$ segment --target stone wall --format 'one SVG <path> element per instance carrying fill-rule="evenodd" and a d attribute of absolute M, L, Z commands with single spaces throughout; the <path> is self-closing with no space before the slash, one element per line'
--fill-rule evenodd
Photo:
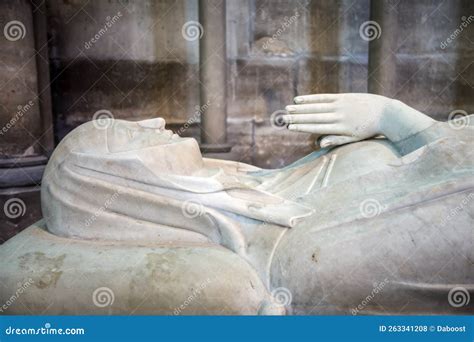
<path fill-rule="evenodd" d="M 196 127 L 196 107 L 199 108 L 197 63 L 198 59 L 198 41 L 189 41 L 183 38 L 182 27 L 188 21 L 197 19 L 197 1 L 110 1 L 106 4 L 101 2 L 48 0 L 48 8 L 50 27 L 54 109 L 58 140 L 78 124 L 92 118 L 95 112 L 102 110 L 110 111 L 114 117 L 134 120 L 156 116 L 164 116 L 171 127 L 199 139 L 199 129 L 182 130 L 182 126 L 188 121 L 193 121 Z M 367 63 L 368 43 L 359 37 L 358 26 L 369 18 L 369 0 L 355 2 L 347 1 L 271 1 L 238 0 L 228 1 L 227 12 L 228 87 L 228 103 L 229 139 L 234 146 L 232 154 L 224 157 L 246 161 L 264 167 L 284 166 L 314 149 L 314 137 L 272 129 L 270 122 L 271 114 L 289 104 L 295 95 L 309 92 L 367 91 Z M 119 18 L 93 43 L 88 43 L 119 12 Z"/>
<path fill-rule="evenodd" d="M 199 106 L 198 59 L 198 40 L 190 41 L 183 38 L 182 27 L 189 20 L 198 20 L 197 0 L 177 1 L 116 1 L 101 2 L 48 0 L 51 41 L 52 76 L 55 80 L 53 90 L 57 140 L 82 121 L 90 120 L 98 110 L 109 110 L 116 118 L 139 119 L 157 116 L 165 117 L 171 127 L 185 135 L 199 137 L 199 128 L 182 129 L 186 122 L 197 125 L 196 110 Z M 325 92 L 367 92 L 368 85 L 369 42 L 361 36 L 359 30 L 362 24 L 370 19 L 370 0 L 311 1 L 305 0 L 284 1 L 234 0 L 227 3 L 228 105 L 229 139 L 234 146 L 232 154 L 225 157 L 252 163 L 264 167 L 278 167 L 289 163 L 314 149 L 314 137 L 273 129 L 270 122 L 271 114 L 283 108 L 298 94 Z M 391 58 L 384 59 L 382 77 L 375 73 L 370 80 L 379 85 L 378 92 L 398 98 L 438 119 L 446 119 L 451 110 L 462 109 L 472 113 L 473 100 L 470 95 L 472 82 L 473 26 L 469 27 L 444 49 L 440 46 L 462 22 L 462 18 L 473 14 L 473 3 L 467 0 L 443 1 L 425 1 L 391 0 L 383 2 L 390 15 L 381 24 L 380 41 L 391 42 L 383 51 Z M 119 12 L 119 17 L 95 43 L 85 46 Z"/>
<path fill-rule="evenodd" d="M 386 1 L 385 28 L 382 22 L 382 34 L 376 43 L 391 42 L 383 50 L 383 63 L 381 68 L 386 70 L 385 76 L 371 79 L 379 93 L 399 99 L 439 120 L 446 120 L 452 111 L 463 110 L 469 113 L 474 113 L 474 99 L 473 95 L 474 79 L 474 2 L 465 0 L 441 1 L 422 0 L 418 1 L 398 0 L 400 1 Z"/>
<path fill-rule="evenodd" d="M 0 209 L 0 243 L 15 235 L 18 231 L 41 218 L 40 204 L 40 183 L 47 157 L 52 148 L 53 128 L 51 120 L 51 112 L 47 110 L 49 103 L 49 81 L 44 88 L 45 75 L 43 67 L 48 61 L 47 53 L 48 47 L 42 40 L 42 32 L 46 38 L 46 30 L 36 30 L 36 28 L 46 28 L 34 7 L 28 0 L 5 0 L 0 2 Z"/>
<path fill-rule="evenodd" d="M 0 48 L 0 135 L 1 142 L 0 151 L 0 159 L 15 157 L 27 154 L 31 155 L 40 154 L 41 148 L 37 141 L 42 134 L 41 127 L 41 120 L 38 99 L 38 93 L 37 70 L 35 60 L 35 50 L 33 30 L 33 16 L 28 1 L 8 1 L 0 1 L 0 21 L 1 25 Z"/>
<path fill-rule="evenodd" d="M 114 117 L 135 120 L 159 116 L 165 117 L 171 122 L 184 122 L 193 112 L 194 105 L 198 104 L 197 69 L 198 57 L 197 42 L 188 43 L 181 35 L 181 27 L 188 19 L 197 17 L 197 3 L 186 1 L 70 1 L 52 0 L 48 2 L 51 40 L 52 79 L 54 79 L 53 96 L 58 138 L 80 123 L 92 119 L 94 113 L 100 110 L 109 110 Z"/>
<path fill-rule="evenodd" d="M 271 126 L 270 120 L 272 113 L 283 109 L 296 95 L 321 92 L 367 92 L 367 66 L 368 44 L 358 36 L 358 27 L 369 18 L 369 1 L 271 1 L 241 1 L 231 2 L 233 7 L 228 13 L 229 71 L 231 78 L 229 86 L 229 104 L 230 136 L 233 143 L 237 144 L 236 150 L 243 151 L 241 158 L 254 164 L 269 168 L 283 166 L 305 155 L 315 148 L 315 137 L 305 134 L 290 133 L 283 129 L 277 130 Z M 246 143 L 242 136 L 250 136 Z"/>

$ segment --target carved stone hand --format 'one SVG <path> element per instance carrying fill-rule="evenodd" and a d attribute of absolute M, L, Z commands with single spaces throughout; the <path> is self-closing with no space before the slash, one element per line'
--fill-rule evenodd
<path fill-rule="evenodd" d="M 299 96 L 294 99 L 295 104 L 285 107 L 289 114 L 282 117 L 289 125 L 289 130 L 325 135 L 320 142 L 321 147 L 335 146 L 365 139 L 382 134 L 392 141 L 399 141 L 428 127 L 435 121 L 425 115 L 399 101 L 378 95 L 361 93 L 350 93 L 346 94 L 319 94 Z"/>

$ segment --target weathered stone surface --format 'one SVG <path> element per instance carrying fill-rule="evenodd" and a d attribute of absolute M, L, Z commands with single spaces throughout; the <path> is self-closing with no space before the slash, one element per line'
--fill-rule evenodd
<path fill-rule="evenodd" d="M 168 118 L 170 122 L 187 120 L 194 113 L 194 106 L 199 104 L 197 73 L 198 51 L 197 41 L 187 41 L 183 36 L 181 30 L 186 21 L 197 19 L 197 3 L 193 1 L 144 1 L 116 2 L 105 4 L 85 1 L 64 2 L 53 0 L 49 2 L 50 28 L 52 39 L 52 64 L 54 107 L 59 139 L 79 124 L 91 119 L 94 113 L 99 110 L 108 110 L 117 118 L 139 119 L 160 116 Z"/>
<path fill-rule="evenodd" d="M 0 146 L 0 158 L 6 158 L 17 157 L 23 154 L 32 155 L 41 154 L 41 147 L 37 141 L 43 133 L 41 127 L 41 119 L 37 97 L 38 89 L 36 72 L 35 51 L 32 15 L 30 3 L 26 1 L 1 1 L 0 6 L 0 20 L 1 26 L 0 55 L 0 137 L 2 142 Z"/>
<path fill-rule="evenodd" d="M 218 246 L 205 245 L 197 246 L 184 245 L 171 249 L 167 246 L 147 245 L 133 246 L 108 243 L 65 239 L 46 232 L 43 223 L 31 227 L 2 246 L 0 253 L 2 261 L 10 265 L 8 270 L 2 267 L 0 278 L 0 301 L 7 304 L 22 284 L 25 291 L 1 314 L 27 314 L 76 315 L 83 314 L 116 315 L 255 315 L 265 308 L 266 290 L 253 269 L 235 254 Z M 182 277 L 183 272 L 188 275 L 187 280 Z"/>
<path fill-rule="evenodd" d="M 268 119 L 273 112 L 282 109 L 285 104 L 291 103 L 293 98 L 296 94 L 294 89 L 295 73 L 297 64 L 293 58 L 275 58 L 270 60 L 262 59 L 240 59 L 232 63 L 230 67 L 230 74 L 233 78 L 230 82 L 230 89 L 228 93 L 228 109 L 229 117 L 249 118 L 254 117 L 261 120 Z"/>
<path fill-rule="evenodd" d="M 299 134 L 295 133 L 291 134 L 286 128 L 282 127 L 279 128 L 272 125 L 270 119 L 258 120 L 230 121 L 228 126 L 229 136 L 229 141 L 233 146 L 232 151 L 233 153 L 232 160 L 248 163 L 263 168 L 270 168 L 281 167 L 288 165 L 312 151 L 316 148 L 316 136 L 303 133 Z"/>
<path fill-rule="evenodd" d="M 417 1 L 416 3 L 403 1 L 381 1 L 385 18 L 372 18 L 380 21 L 381 32 L 380 43 L 390 41 L 392 44 L 385 44 L 379 54 L 380 61 L 374 64 L 374 71 L 369 71 L 373 83 L 377 85 L 377 92 L 384 95 L 397 98 L 437 119 L 446 120 L 453 110 L 463 110 L 469 113 L 474 112 L 474 99 L 471 94 L 473 89 L 472 74 L 472 63 L 474 47 L 473 33 L 474 29 L 474 5 L 472 1 L 459 0 L 448 2 Z"/>
<path fill-rule="evenodd" d="M 393 50 L 400 54 L 421 55 L 432 53 L 445 55 L 447 59 L 450 59 L 449 54 L 443 54 L 449 52 L 465 53 L 474 51 L 474 42 L 472 39 L 474 32 L 474 17 L 469 20 L 469 17 L 474 15 L 474 2 L 467 0 L 457 0 L 446 2 L 436 2 L 425 0 L 414 3 L 410 1 L 402 0 L 394 3 L 390 8 L 390 13 L 397 18 L 398 28 L 381 34 L 392 34 L 396 33 L 397 39 L 397 45 Z M 449 43 L 446 41 L 452 34 L 456 37 Z M 465 27 L 461 24 L 465 22 Z"/>
<path fill-rule="evenodd" d="M 245 160 L 251 160 L 253 164 L 265 167 L 279 166 L 297 159 L 313 148 L 315 137 L 300 137 L 290 134 L 285 130 L 279 131 L 276 135 L 268 134 L 271 114 L 289 104 L 295 95 L 316 92 L 365 92 L 367 88 L 367 43 L 359 35 L 359 25 L 368 18 L 368 2 L 351 3 L 346 1 L 338 2 L 280 2 L 271 6 L 262 1 L 257 1 L 251 10 L 255 12 L 254 24 L 249 26 L 242 12 L 248 11 L 243 0 L 241 12 L 235 17 L 230 14 L 233 26 L 240 26 L 242 35 L 228 39 L 230 44 L 245 45 L 249 30 L 252 38 L 251 48 L 240 50 L 240 57 L 230 63 L 229 113 L 230 117 L 255 119 L 255 127 L 252 135 L 254 144 L 250 145 L 236 141 L 234 147 Z M 272 155 L 272 147 L 276 140 L 280 141 L 280 156 Z M 228 130 L 239 130 L 230 125 Z"/>
<path fill-rule="evenodd" d="M 250 37 L 252 32 L 252 24 L 253 20 L 251 20 L 250 15 L 252 8 L 252 1 L 248 0 L 236 0 L 226 2 L 227 16 L 227 24 L 226 28 L 227 32 L 227 57 L 232 60 L 235 59 L 239 56 L 247 56 L 249 53 L 252 40 Z"/>
<path fill-rule="evenodd" d="M 61 0 L 49 0 L 48 4 L 50 19 L 50 28 L 53 35 L 53 53 L 51 57 L 71 61 L 82 54 L 93 60 L 129 60 L 155 62 L 159 60 L 178 60 L 182 62 L 197 63 L 197 42 L 190 43 L 181 36 L 181 29 L 185 22 L 197 19 L 197 1 L 172 1 L 168 0 L 156 1 L 149 0 L 143 1 L 116 1 L 104 3 L 81 0 L 65 2 Z M 90 41 L 97 35 L 96 41 Z"/>
<path fill-rule="evenodd" d="M 308 7 L 308 23 L 307 27 L 308 43 L 308 50 L 315 55 L 332 56 L 345 55 L 349 53 L 354 55 L 367 53 L 368 43 L 361 38 L 359 34 L 359 28 L 361 24 L 369 19 L 369 0 L 355 1 L 342 0 L 336 1 L 324 0 L 326 1 L 310 1 Z"/>
<path fill-rule="evenodd" d="M 447 120 L 450 113 L 456 110 L 463 110 L 469 113 L 474 113 L 474 101 L 472 95 L 474 84 L 473 80 L 474 74 L 474 65 L 471 58 L 458 59 L 456 64 L 439 55 L 437 56 L 421 56 L 417 57 L 409 56 L 398 56 L 396 68 L 398 70 L 396 79 L 393 82 L 393 96 L 411 105 L 421 111 L 439 120 Z M 439 70 L 443 71 L 441 74 Z M 422 84 L 426 86 L 419 86 Z"/>
<path fill-rule="evenodd" d="M 367 59 L 362 56 L 355 57 L 353 54 L 352 56 L 343 56 L 331 58 L 323 58 L 313 57 L 300 60 L 298 70 L 298 94 L 352 92 L 367 92 Z"/>
<path fill-rule="evenodd" d="M 54 106 L 60 138 L 76 126 L 92 119 L 94 114 L 100 110 L 108 110 L 114 118 L 124 118 L 136 120 L 160 116 L 170 117 L 170 122 L 183 122 L 192 116 L 198 103 L 197 73 L 196 66 L 175 62 L 141 63 L 133 61 L 92 61 L 88 59 L 78 59 L 57 65 L 53 74 L 56 78 L 53 88 Z M 175 88 L 168 85 L 174 84 Z"/>
<path fill-rule="evenodd" d="M 308 12 L 308 1 L 304 0 L 288 1 L 281 0 L 273 1 L 271 5 L 265 0 L 256 0 L 254 6 L 254 14 L 253 37 L 254 42 L 264 37 L 268 37 L 282 41 L 293 51 L 297 53 L 304 53 L 305 51 L 307 36 L 308 32 L 307 28 Z"/>

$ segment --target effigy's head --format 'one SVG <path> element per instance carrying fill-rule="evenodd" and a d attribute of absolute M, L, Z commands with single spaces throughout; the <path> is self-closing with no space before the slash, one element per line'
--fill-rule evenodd
<path fill-rule="evenodd" d="M 98 231 L 109 224 L 114 225 L 122 224 L 124 220 L 120 221 L 118 215 L 107 214 L 108 209 L 123 212 L 130 209 L 140 217 L 140 205 L 150 200 L 150 193 L 155 189 L 166 186 L 163 179 L 169 176 L 190 176 L 201 169 L 203 161 L 197 142 L 191 138 L 182 138 L 165 128 L 165 121 L 159 118 L 135 122 L 111 119 L 104 119 L 99 123 L 95 121 L 88 122 L 78 127 L 68 134 L 56 148 L 49 161 L 42 179 L 41 199 L 43 215 L 49 230 L 61 235 L 92 238 L 101 234 L 92 234 L 93 227 Z M 113 239 L 117 233 L 112 230 L 104 235 L 110 234 Z M 95 215 L 96 210 L 104 211 L 101 215 Z M 132 201 L 137 201 L 136 209 L 131 205 Z M 121 193 L 120 199 L 117 193 Z"/>
<path fill-rule="evenodd" d="M 101 167 L 105 164 L 124 164 L 128 161 L 132 160 L 143 165 L 143 167 L 153 173 L 190 174 L 201 167 L 202 159 L 197 142 L 191 138 L 182 138 L 171 131 L 165 129 L 165 119 L 157 118 L 135 122 L 107 118 L 100 121 L 90 121 L 78 127 L 68 134 L 60 143 L 51 157 L 46 172 L 46 182 L 48 174 L 57 172 L 57 167 L 64 163 L 71 163 L 80 164 L 88 161 L 89 167 Z M 95 161 L 92 166 L 90 161 Z"/>
<path fill-rule="evenodd" d="M 172 131 L 165 129 L 165 120 L 161 118 L 156 118 L 137 122 L 109 119 L 105 124 L 107 147 L 108 151 L 112 153 L 138 150 L 156 146 L 176 143 L 185 140 L 172 132 Z"/>
<path fill-rule="evenodd" d="M 67 135 L 62 141 L 58 148 L 62 145 L 67 144 L 74 143 L 76 146 L 75 150 L 84 150 L 88 152 L 107 153 L 123 152 L 137 150 L 154 146 L 174 143 L 182 141 L 187 139 L 180 137 L 169 130 L 165 129 L 166 121 L 162 118 L 156 118 L 134 122 L 130 121 L 107 118 L 87 122 L 78 127 Z"/>

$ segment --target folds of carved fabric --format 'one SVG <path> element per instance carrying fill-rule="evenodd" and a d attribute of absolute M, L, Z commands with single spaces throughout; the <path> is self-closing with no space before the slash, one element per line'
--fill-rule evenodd
<path fill-rule="evenodd" d="M 394 144 L 402 155 L 406 155 L 434 141 L 442 138 L 453 137 L 461 141 L 472 141 L 474 134 L 474 115 L 463 117 L 463 121 L 460 121 L 457 128 L 456 123 L 436 122 L 428 128 L 413 135 Z"/>
<path fill-rule="evenodd" d="M 264 190 L 248 186 L 236 177 L 228 175 L 221 170 L 216 170 L 215 174 L 209 177 L 156 174 L 146 168 L 137 158 L 127 156 L 120 160 L 116 154 L 112 157 L 104 156 L 96 156 L 78 153 L 71 153 L 68 163 L 73 165 L 76 172 L 88 177 L 102 179 L 106 178 L 110 181 L 125 187 L 129 187 L 149 193 L 184 201 L 194 201 L 207 207 L 229 212 L 248 218 L 286 227 L 294 227 L 298 222 L 312 213 L 312 209 Z M 126 179 L 122 175 L 134 174 L 133 179 Z"/>
<path fill-rule="evenodd" d="M 286 168 L 278 172 L 261 176 L 262 182 L 259 187 L 260 189 L 269 191 L 276 195 L 278 195 L 291 200 L 296 200 L 306 195 L 312 191 L 321 187 L 322 186 L 324 177 L 328 170 L 330 162 L 330 158 L 322 154 L 317 160 L 309 161 L 304 164 L 300 164 L 290 168 Z"/>
<path fill-rule="evenodd" d="M 245 255 L 245 241 L 238 225 L 235 221 L 217 211 L 202 205 L 197 202 L 186 202 L 111 183 L 104 180 L 83 176 L 63 163 L 60 172 L 62 177 L 50 178 L 44 190 L 44 215 L 49 231 L 57 235 L 85 239 L 91 239 L 154 242 L 161 243 L 167 243 L 179 241 L 186 242 L 202 243 L 209 240 L 226 247 L 241 255 Z"/>
<path fill-rule="evenodd" d="M 170 178 L 154 179 L 156 183 L 145 183 L 116 176 L 78 166 L 69 161 L 61 164 L 56 170 L 54 176 L 49 175 L 43 189 L 43 208 L 48 230 L 57 235 L 87 239 L 135 241 L 166 243 L 175 241 L 201 243 L 209 240 L 226 247 L 241 255 L 245 255 L 245 240 L 238 222 L 232 218 L 241 215 L 249 219 L 253 219 L 294 225 L 298 218 L 312 211 L 307 208 L 269 194 L 256 192 L 250 189 L 229 189 L 206 193 L 191 192 L 186 190 L 198 191 L 191 183 L 187 185 L 182 176 L 177 179 Z M 182 181 L 179 186 L 172 181 Z M 273 211 L 279 215 L 270 215 Z M 125 165 L 131 166 L 128 160 Z M 256 199 L 256 194 L 262 198 Z"/>

